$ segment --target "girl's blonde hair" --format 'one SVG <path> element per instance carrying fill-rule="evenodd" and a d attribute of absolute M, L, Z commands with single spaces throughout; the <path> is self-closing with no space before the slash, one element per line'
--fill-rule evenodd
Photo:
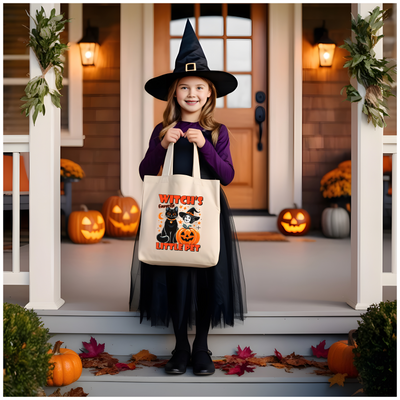
<path fill-rule="evenodd" d="M 216 105 L 217 93 L 214 84 L 208 79 L 201 77 L 208 84 L 211 91 L 211 94 L 201 111 L 199 119 L 199 123 L 203 129 L 213 132 L 211 134 L 212 143 L 215 147 L 218 140 L 219 130 L 221 124 L 214 120 L 213 113 Z M 168 93 L 167 105 L 163 114 L 163 128 L 159 135 L 160 141 L 162 140 L 168 130 L 176 125 L 177 122 L 181 120 L 181 110 L 175 97 L 176 89 L 180 79 L 177 79 L 171 86 Z"/>

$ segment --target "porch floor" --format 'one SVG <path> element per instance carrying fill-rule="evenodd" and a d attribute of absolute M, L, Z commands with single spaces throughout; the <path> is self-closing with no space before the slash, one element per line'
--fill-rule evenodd
<path fill-rule="evenodd" d="M 297 237 L 288 238 L 289 242 L 239 242 L 244 269 L 247 294 L 248 314 L 255 316 L 352 316 L 361 314 L 345 304 L 349 294 L 351 247 L 350 238 L 342 239 L 326 239 L 318 230 L 308 234 L 305 238 Z M 63 237 L 61 247 L 61 295 L 66 303 L 58 310 L 59 314 L 75 312 L 129 312 L 128 304 L 130 287 L 130 270 L 134 241 L 105 237 L 100 243 L 93 245 L 77 245 Z M 4 286 L 4 301 L 25 306 L 29 301 L 29 286 Z M 383 237 L 384 259 L 384 271 L 390 271 L 391 237 L 390 232 L 385 232 Z M 21 271 L 28 271 L 29 244 L 21 247 Z M 396 287 L 384 288 L 383 296 L 384 300 L 393 300 L 396 296 Z M 4 271 L 11 270 L 11 252 L 7 250 L 4 254 Z"/>

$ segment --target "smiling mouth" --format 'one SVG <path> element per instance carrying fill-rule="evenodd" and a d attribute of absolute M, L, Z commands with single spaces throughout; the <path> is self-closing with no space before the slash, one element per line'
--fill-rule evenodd
<path fill-rule="evenodd" d="M 189 105 L 194 105 L 198 103 L 198 101 L 196 100 L 186 100 L 185 102 Z"/>

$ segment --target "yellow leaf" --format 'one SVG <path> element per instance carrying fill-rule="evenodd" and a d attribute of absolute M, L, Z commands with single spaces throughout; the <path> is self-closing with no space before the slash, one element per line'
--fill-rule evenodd
<path fill-rule="evenodd" d="M 142 360 L 151 361 L 153 361 L 157 359 L 157 357 L 149 352 L 148 350 L 141 350 L 139 353 L 132 355 L 132 361 L 135 362 Z"/>
<path fill-rule="evenodd" d="M 330 382 L 330 386 L 331 388 L 334 384 L 338 384 L 338 385 L 343 387 L 344 385 L 345 378 L 348 374 L 347 373 L 343 374 L 338 373 L 328 380 Z"/>

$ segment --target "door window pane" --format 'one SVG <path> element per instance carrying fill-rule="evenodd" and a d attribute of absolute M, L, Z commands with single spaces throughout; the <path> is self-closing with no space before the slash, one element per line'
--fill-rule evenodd
<path fill-rule="evenodd" d="M 207 59 L 210 70 L 224 70 L 223 53 L 223 39 L 200 39 L 199 41 L 202 48 Z"/>
<path fill-rule="evenodd" d="M 217 98 L 216 101 L 216 108 L 224 108 L 224 99 L 222 96 L 221 98 Z"/>
<path fill-rule="evenodd" d="M 227 39 L 227 71 L 243 71 L 250 72 L 252 69 L 251 39 Z"/>
<path fill-rule="evenodd" d="M 227 36 L 251 36 L 252 32 L 252 23 L 250 13 L 250 4 L 228 4 L 227 29 Z"/>
<path fill-rule="evenodd" d="M 204 36 L 222 36 L 224 27 L 223 28 L 222 4 L 201 4 L 200 7 L 199 30 L 199 35 Z"/>
<path fill-rule="evenodd" d="M 183 34 L 187 19 L 189 19 L 192 25 L 194 30 L 196 29 L 196 22 L 194 16 L 194 4 L 186 4 L 171 4 L 171 10 L 170 33 L 171 36 L 182 36 Z"/>
<path fill-rule="evenodd" d="M 181 40 L 182 39 L 170 39 L 170 70 L 172 70 L 173 71 L 175 67 L 175 61 L 179 51 Z"/>
<path fill-rule="evenodd" d="M 227 96 L 227 100 L 228 108 L 251 108 L 252 79 L 251 75 L 235 75 L 238 81 L 238 86 L 236 90 L 232 93 Z"/>

